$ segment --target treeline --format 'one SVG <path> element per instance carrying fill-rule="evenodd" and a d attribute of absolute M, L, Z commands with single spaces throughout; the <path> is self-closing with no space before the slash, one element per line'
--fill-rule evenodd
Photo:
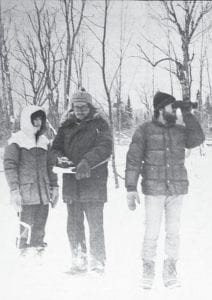
<path fill-rule="evenodd" d="M 210 76 L 211 70 L 210 62 L 211 32 L 211 1 L 120 1 L 104 0 L 100 1 L 88 0 L 44 0 L 16 1 L 12 7 L 7 0 L 0 0 L 0 133 L 1 145 L 8 138 L 13 130 L 17 130 L 20 111 L 25 105 L 32 104 L 44 106 L 48 113 L 49 124 L 52 129 L 58 130 L 60 115 L 71 105 L 70 100 L 71 94 L 78 88 L 83 87 L 91 93 L 96 104 L 108 120 L 114 137 L 121 132 L 129 129 L 137 123 L 142 121 L 136 112 L 135 97 L 142 110 L 141 118 L 147 119 L 152 117 L 152 99 L 155 92 L 162 88 L 160 82 L 167 77 L 166 91 L 176 96 L 176 90 L 183 101 L 193 100 L 193 95 L 197 95 L 196 99 L 199 103 L 198 116 L 207 129 L 212 126 L 212 92 Z M 141 23 L 145 16 L 149 16 L 148 23 L 141 25 L 136 23 L 138 19 L 133 19 L 129 13 L 136 6 Z M 115 162 L 115 146 L 113 143 L 113 155 L 112 160 L 114 175 L 118 184 Z M 151 30 L 149 24 L 156 26 Z"/>

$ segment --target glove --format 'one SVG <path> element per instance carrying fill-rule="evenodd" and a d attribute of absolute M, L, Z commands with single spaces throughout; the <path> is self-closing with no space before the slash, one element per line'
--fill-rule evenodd
<path fill-rule="evenodd" d="M 127 192 L 127 204 L 129 209 L 131 210 L 135 210 L 136 208 L 136 201 L 138 205 L 139 203 L 140 205 L 140 201 L 139 196 L 137 191 L 131 191 Z"/>
<path fill-rule="evenodd" d="M 62 168 L 66 168 L 70 167 L 74 165 L 74 163 L 66 157 L 65 156 L 63 157 L 58 157 L 57 160 L 56 164 L 57 166 Z"/>
<path fill-rule="evenodd" d="M 83 179 L 84 178 L 88 178 L 90 177 L 91 169 L 86 159 L 82 159 L 78 165 L 77 164 L 76 171 L 76 175 L 75 175 L 77 180 Z"/>
<path fill-rule="evenodd" d="M 11 205 L 13 205 L 14 208 L 17 213 L 20 213 L 22 211 L 22 207 L 21 205 L 22 199 L 19 189 L 17 189 L 12 191 L 11 191 L 10 195 Z"/>
<path fill-rule="evenodd" d="M 55 208 L 59 199 L 59 188 L 57 187 L 52 187 L 50 192 L 51 196 L 51 200 L 50 201 L 52 208 Z"/>

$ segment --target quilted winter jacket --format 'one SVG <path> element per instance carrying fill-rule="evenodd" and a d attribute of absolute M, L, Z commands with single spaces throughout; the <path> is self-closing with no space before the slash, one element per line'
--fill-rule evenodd
<path fill-rule="evenodd" d="M 56 162 L 57 157 L 66 156 L 76 165 L 83 159 L 87 160 L 91 168 L 101 162 L 104 161 L 110 157 L 112 149 L 112 138 L 108 123 L 93 109 L 86 118 L 80 122 L 76 118 L 73 112 L 68 115 L 68 119 L 62 124 L 58 131 L 58 133 L 53 142 L 51 152 L 53 159 Z M 90 178 L 86 178 L 79 180 L 76 179 L 74 174 L 63 174 L 63 202 L 70 203 L 74 201 L 87 202 L 91 201 L 106 202 L 107 200 L 107 176 L 108 178 L 107 162 L 106 162 L 92 170 Z"/>
<path fill-rule="evenodd" d="M 52 173 L 52 166 L 48 157 L 49 140 L 42 134 L 43 128 L 41 128 L 41 133 L 36 142 L 35 133 L 35 129 L 31 122 L 31 114 L 43 108 L 36 106 L 27 106 L 23 111 L 21 117 L 21 130 L 13 134 L 5 148 L 4 155 L 4 168 L 7 181 L 11 191 L 19 188 L 22 198 L 22 205 L 40 204 L 38 203 L 48 204 L 50 199 L 50 186 L 57 186 L 57 176 Z"/>
<path fill-rule="evenodd" d="M 156 120 L 142 124 L 137 129 L 134 134 L 127 154 L 126 169 L 126 176 L 125 185 L 128 191 L 136 190 L 137 186 L 137 182 L 140 174 L 142 177 L 142 192 L 146 195 L 172 195 L 187 194 L 189 181 L 188 183 L 187 171 L 184 164 L 185 158 L 185 148 L 193 148 L 201 144 L 204 140 L 204 134 L 196 118 L 191 113 L 187 113 L 184 117 L 185 126 L 177 124 L 169 127 Z"/>

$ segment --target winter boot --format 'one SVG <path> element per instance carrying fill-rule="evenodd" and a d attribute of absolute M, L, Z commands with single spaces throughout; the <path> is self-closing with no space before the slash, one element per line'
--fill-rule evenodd
<path fill-rule="evenodd" d="M 103 275 L 104 273 L 105 267 L 105 263 L 98 260 L 94 258 L 92 258 L 90 262 L 90 271 L 93 272 L 94 272 L 99 275 Z"/>
<path fill-rule="evenodd" d="M 47 243 L 44 242 L 42 243 L 38 246 L 34 247 L 34 255 L 35 263 L 38 265 L 43 265 L 43 258 L 45 251 L 46 246 L 47 248 Z"/>
<path fill-rule="evenodd" d="M 36 265 L 43 265 L 43 259 L 45 248 L 43 247 L 35 247 L 34 252 L 34 260 Z"/>
<path fill-rule="evenodd" d="M 67 273 L 71 275 L 78 275 L 87 272 L 87 259 L 86 254 L 81 252 L 82 253 L 78 253 L 78 255 L 73 255 L 72 258 L 72 264 L 70 269 Z"/>
<path fill-rule="evenodd" d="M 21 259 L 26 258 L 26 257 L 28 253 L 28 247 L 23 247 L 25 248 L 20 248 L 19 251 L 19 256 Z"/>
<path fill-rule="evenodd" d="M 176 260 L 172 259 L 167 259 L 164 261 L 163 272 L 163 280 L 165 287 L 172 289 L 171 288 L 179 287 L 180 285 L 180 283 L 178 279 L 177 278 L 176 264 Z"/>
<path fill-rule="evenodd" d="M 30 268 L 31 266 L 32 260 L 32 256 L 33 252 L 32 251 L 32 247 L 25 247 L 23 248 L 19 248 L 18 251 L 17 261 L 17 265 L 22 268 Z"/>
<path fill-rule="evenodd" d="M 152 287 L 155 274 L 155 265 L 154 261 L 150 260 L 143 260 L 143 274 L 142 287 L 145 289 L 151 289 Z"/>

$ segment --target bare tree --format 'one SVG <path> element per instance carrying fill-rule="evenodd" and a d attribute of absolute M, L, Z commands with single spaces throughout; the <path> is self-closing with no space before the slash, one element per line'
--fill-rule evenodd
<path fill-rule="evenodd" d="M 74 54 L 77 36 L 79 34 L 83 19 L 86 0 L 60 0 L 61 2 L 62 9 L 65 20 L 66 28 L 66 47 L 64 57 L 64 109 L 66 109 L 68 105 L 70 97 L 70 88 L 72 79 L 73 71 L 73 66 Z"/>
<path fill-rule="evenodd" d="M 181 86 L 183 100 L 187 101 L 190 100 L 191 92 L 192 76 L 192 72 L 191 65 L 195 54 L 191 52 L 190 48 L 192 40 L 197 36 L 200 23 L 204 15 L 208 14 L 211 9 L 212 5 L 210 1 L 206 1 L 201 4 L 197 1 L 160 1 L 162 7 L 165 13 L 165 16 L 160 16 L 161 21 L 166 27 L 168 23 L 170 27 L 179 37 L 181 42 L 182 57 L 177 53 L 172 45 L 172 52 L 161 49 L 159 46 L 155 45 L 155 47 L 165 56 L 153 63 L 144 50 L 141 45 L 138 45 L 139 49 L 141 53 L 141 58 L 148 62 L 154 67 L 166 61 L 172 61 L 175 66 L 175 71 L 171 70 L 176 76 Z M 155 44 L 151 41 L 148 41 L 152 44 Z"/>
<path fill-rule="evenodd" d="M 171 95 L 173 95 L 173 75 L 171 71 L 172 69 L 172 62 L 173 61 L 169 60 L 169 71 L 170 83 Z M 171 27 L 167 26 L 167 41 L 168 53 L 169 57 L 171 57 L 171 45 L 170 32 L 170 28 Z M 167 18 L 167 24 L 168 26 L 168 16 Z"/>
<path fill-rule="evenodd" d="M 209 50 L 206 46 L 205 61 L 206 59 L 206 69 L 208 82 L 209 90 L 209 103 L 212 104 L 212 86 L 211 82 L 210 69 L 209 56 L 210 58 L 209 54 Z M 207 37 L 209 41 L 210 45 L 212 41 L 211 35 L 210 37 L 210 32 Z"/>
<path fill-rule="evenodd" d="M 209 69 L 210 71 L 210 67 L 208 59 L 208 55 L 206 52 L 206 65 L 207 73 L 209 88 L 209 93 L 210 97 L 209 100 L 211 104 L 212 102 L 212 90 L 211 79 Z"/>
<path fill-rule="evenodd" d="M 17 39 L 16 44 L 17 42 L 17 50 L 14 56 L 19 63 L 21 67 L 15 70 L 19 77 L 22 85 L 22 89 L 18 88 L 14 91 L 27 103 L 42 106 L 47 100 L 45 95 L 46 81 L 46 75 L 45 70 L 41 67 L 41 63 L 40 58 L 38 52 L 38 46 L 34 41 L 32 35 L 27 33 L 23 33 L 22 38 L 25 41 Z"/>
<path fill-rule="evenodd" d="M 203 23 L 203 19 L 202 17 L 201 24 L 202 30 L 201 34 L 200 49 L 200 60 L 199 58 L 200 64 L 200 69 L 199 76 L 200 74 L 199 81 L 199 92 L 198 94 L 199 106 L 200 120 L 202 124 L 203 114 L 203 90 L 203 74 L 205 61 L 206 49 L 204 43 Z"/>
<path fill-rule="evenodd" d="M 85 59 L 86 54 L 85 41 L 84 39 L 80 38 L 80 36 L 79 36 L 76 42 L 76 51 L 74 51 L 74 56 L 73 54 L 74 60 L 74 61 L 76 76 L 77 81 L 76 84 L 78 89 L 83 86 L 83 70 Z"/>
<path fill-rule="evenodd" d="M 115 91 L 116 99 L 116 105 L 117 119 L 118 139 L 118 144 L 120 141 L 120 139 L 122 127 L 122 122 L 121 113 L 123 101 L 122 100 L 122 90 L 123 86 L 122 73 L 122 69 L 124 57 L 124 51 L 125 37 L 125 33 L 126 19 L 125 21 L 126 16 L 124 15 L 123 8 L 123 0 L 121 1 L 120 18 L 120 33 L 119 52 L 119 68 L 116 80 L 116 87 L 114 87 Z"/>
<path fill-rule="evenodd" d="M 112 132 L 113 137 L 114 137 L 114 129 L 113 116 L 112 107 L 111 90 L 113 82 L 111 82 L 111 84 L 108 83 L 106 73 L 106 42 L 107 32 L 108 12 L 109 8 L 110 0 L 105 0 L 104 3 L 105 4 L 104 11 L 104 20 L 103 31 L 101 47 L 102 49 L 102 60 L 101 67 L 103 83 L 107 99 L 108 105 L 109 115 L 110 125 Z M 113 142 L 112 159 L 112 163 L 115 181 L 116 188 L 120 187 L 119 186 L 118 178 L 117 173 L 115 159 L 115 155 L 114 138 L 113 138 Z"/>
<path fill-rule="evenodd" d="M 57 12 L 50 13 L 48 9 L 45 9 L 45 3 L 39 8 L 35 0 L 34 4 L 36 15 L 36 22 L 37 26 L 34 25 L 33 19 L 29 16 L 30 21 L 39 45 L 39 50 L 44 71 L 46 75 L 46 98 L 49 103 L 49 116 L 54 126 L 58 127 L 59 117 L 59 88 L 58 88 L 60 81 L 61 77 L 62 65 L 62 58 L 58 56 L 59 49 L 61 41 L 56 41 L 54 34 L 56 30 L 56 20 Z"/>
<path fill-rule="evenodd" d="M 137 89 L 137 93 L 141 103 L 144 108 L 145 114 L 144 118 L 147 120 L 150 120 L 152 118 L 153 110 L 152 103 L 152 99 L 151 102 L 148 96 L 149 93 L 146 90 L 144 86 L 140 89 L 141 88 Z"/>
<path fill-rule="evenodd" d="M 11 126 L 11 120 L 13 123 L 14 115 L 13 103 L 12 90 L 12 86 L 11 81 L 9 64 L 10 60 L 9 58 L 10 54 L 8 32 L 10 25 L 10 17 L 9 19 L 6 27 L 3 18 L 2 8 L 1 5 L 1 0 L 0 2 L 0 84 L 1 88 L 0 89 L 0 110 L 1 128 L 1 132 L 3 131 L 8 132 L 8 131 Z M 4 135 L 4 133 L 0 135 Z"/>
<path fill-rule="evenodd" d="M 108 71 L 107 48 L 107 38 L 108 20 L 109 12 L 110 0 L 104 0 L 103 15 L 104 13 L 103 20 L 103 24 L 102 26 L 92 23 L 96 26 L 101 30 L 101 37 L 91 28 L 89 24 L 86 24 L 88 28 L 96 38 L 100 45 L 101 53 L 101 61 L 99 60 L 90 53 L 88 54 L 92 59 L 99 67 L 101 72 L 104 90 L 105 92 L 108 108 L 108 116 L 112 133 L 113 138 L 112 155 L 112 165 L 115 181 L 115 185 L 117 189 L 119 187 L 118 174 L 116 168 L 115 154 L 114 135 L 114 131 L 113 108 L 113 99 L 112 92 L 114 85 L 116 79 L 122 62 L 123 61 L 119 59 L 118 66 L 116 66 L 112 76 L 110 76 Z"/>
<path fill-rule="evenodd" d="M 59 121 L 59 101 L 60 97 L 59 92 L 59 87 L 62 71 L 62 59 L 58 54 L 61 41 L 56 40 L 56 12 L 50 12 L 48 8 L 47 9 L 45 0 L 39 8 L 36 1 L 34 1 L 34 9 L 31 13 L 27 12 L 28 19 L 30 27 L 27 32 L 24 32 L 17 40 L 17 55 L 14 55 L 23 68 L 18 71 L 22 85 L 22 91 L 15 91 L 27 102 L 42 106 L 47 103 L 49 107 L 49 116 L 52 123 L 57 128 Z"/>

